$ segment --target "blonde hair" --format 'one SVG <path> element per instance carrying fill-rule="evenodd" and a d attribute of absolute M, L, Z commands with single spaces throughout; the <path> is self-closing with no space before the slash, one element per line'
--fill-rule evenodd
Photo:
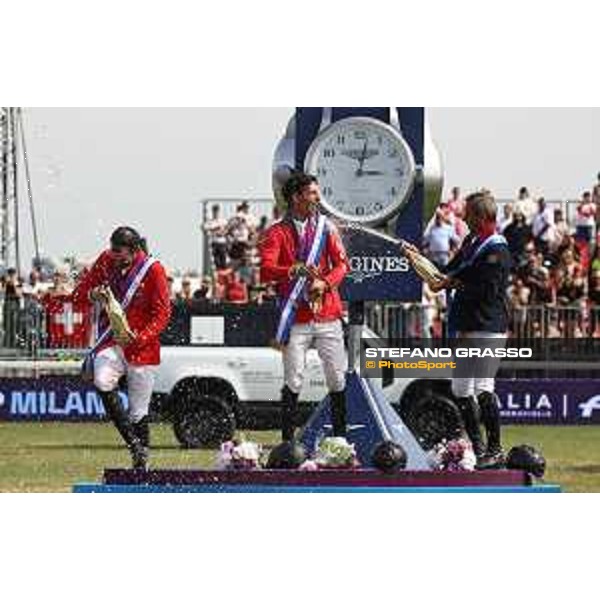
<path fill-rule="evenodd" d="M 497 206 L 494 198 L 489 190 L 484 189 L 471 194 L 464 200 L 468 205 L 470 210 L 475 218 L 480 222 L 495 222 L 497 217 Z"/>

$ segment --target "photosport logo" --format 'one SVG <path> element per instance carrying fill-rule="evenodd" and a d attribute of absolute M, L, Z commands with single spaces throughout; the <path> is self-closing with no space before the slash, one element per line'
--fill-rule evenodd
<path fill-rule="evenodd" d="M 505 359 L 530 360 L 533 355 L 532 349 L 526 347 L 506 348 L 504 339 L 499 338 L 481 339 L 469 339 L 452 340 L 448 345 L 437 345 L 430 340 L 421 340 L 410 345 L 394 346 L 390 344 L 372 346 L 368 340 L 363 340 L 361 351 L 361 376 L 369 378 L 469 378 L 484 378 L 495 377 L 501 361 Z"/>

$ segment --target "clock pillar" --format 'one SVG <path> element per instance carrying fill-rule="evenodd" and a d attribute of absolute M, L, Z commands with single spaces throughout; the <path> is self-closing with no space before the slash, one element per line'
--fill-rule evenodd
<path fill-rule="evenodd" d="M 420 301 L 422 292 L 421 281 L 411 269 L 403 270 L 394 262 L 384 260 L 386 256 L 395 256 L 397 252 L 380 241 L 373 238 L 353 236 L 347 247 L 353 270 L 341 289 L 344 298 L 349 301 L 380 300 Z M 325 111 L 330 111 L 326 118 L 333 122 L 352 117 L 371 117 L 386 123 L 399 126 L 402 136 L 409 146 L 417 165 L 424 168 L 426 134 L 425 111 L 423 107 L 390 108 L 386 107 L 336 107 L 329 109 L 317 107 L 297 107 L 295 115 L 294 160 L 296 169 L 303 169 L 307 151 L 323 126 Z M 419 245 L 423 235 L 424 207 L 425 195 L 423 169 L 421 169 L 421 176 L 417 177 L 412 193 L 399 214 L 380 227 L 390 234 Z M 384 270 L 378 273 L 373 270 L 382 265 L 382 258 L 385 265 Z"/>

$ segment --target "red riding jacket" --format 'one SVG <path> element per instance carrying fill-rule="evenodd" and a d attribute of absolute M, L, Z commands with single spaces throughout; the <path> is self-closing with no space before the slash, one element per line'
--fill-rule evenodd
<path fill-rule="evenodd" d="M 295 279 L 290 277 L 289 271 L 297 260 L 299 237 L 294 224 L 291 220 L 285 219 L 272 225 L 265 233 L 259 243 L 259 247 L 261 259 L 261 279 L 264 283 L 273 282 L 277 285 L 277 292 L 280 298 L 286 297 Z M 325 247 L 321 254 L 319 265 L 320 274 L 329 287 L 324 295 L 322 307 L 318 315 L 314 314 L 305 300 L 300 300 L 296 316 L 295 323 L 307 323 L 313 321 L 330 321 L 340 319 L 343 313 L 343 307 L 339 293 L 337 289 L 350 269 L 348 259 L 341 239 L 334 227 L 330 224 Z"/>
<path fill-rule="evenodd" d="M 136 337 L 132 342 L 123 348 L 127 363 L 136 366 L 160 364 L 160 333 L 167 327 L 171 313 L 171 306 L 167 278 L 163 266 L 156 261 L 149 269 L 142 280 L 125 312 L 130 326 Z M 74 302 L 89 298 L 90 291 L 97 286 L 123 283 L 129 273 L 121 273 L 112 258 L 111 252 L 107 250 L 102 253 L 91 268 L 78 283 L 72 295 Z M 117 344 L 113 341 L 107 341 L 100 349 Z M 144 256 L 141 252 L 136 255 L 134 262 L 142 260 Z"/>

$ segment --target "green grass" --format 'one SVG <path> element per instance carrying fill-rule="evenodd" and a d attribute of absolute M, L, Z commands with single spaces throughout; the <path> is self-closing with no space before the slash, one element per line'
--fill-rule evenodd
<path fill-rule="evenodd" d="M 98 482 L 105 467 L 129 467 L 128 453 L 121 444 L 113 427 L 105 424 L 31 423 L 0 423 L 0 492 L 69 492 L 74 482 Z M 544 452 L 548 465 L 546 481 L 560 484 L 566 492 L 600 492 L 600 427 L 548 427 L 506 427 L 503 433 L 506 447 L 522 443 L 534 444 Z M 170 427 L 166 425 L 153 425 L 152 430 L 154 448 L 151 453 L 151 467 L 207 468 L 213 464 L 215 452 L 207 450 L 181 450 L 177 445 Z M 266 444 L 277 442 L 277 432 L 246 432 L 246 438 Z"/>

